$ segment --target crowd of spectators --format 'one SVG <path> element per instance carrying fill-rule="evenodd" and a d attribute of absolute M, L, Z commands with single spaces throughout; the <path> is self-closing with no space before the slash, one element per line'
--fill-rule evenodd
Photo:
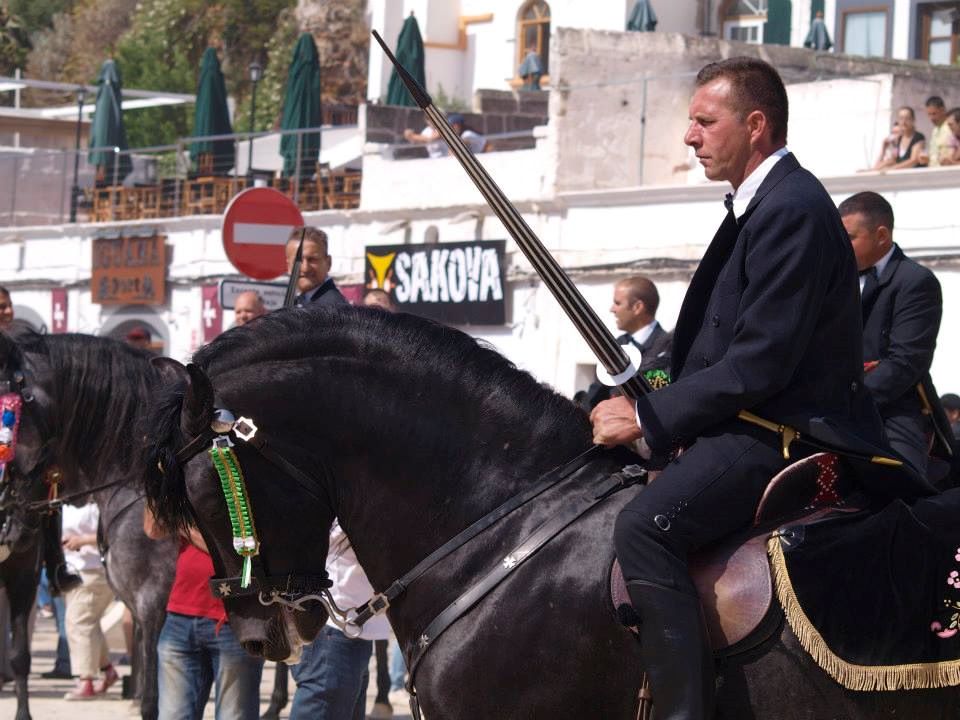
<path fill-rule="evenodd" d="M 930 96 L 925 103 L 926 115 L 932 127 L 929 139 L 916 128 L 916 115 L 912 107 L 904 106 L 898 109 L 897 116 L 890 133 L 883 141 L 877 160 L 872 169 L 881 171 L 925 167 L 936 167 L 960 165 L 960 106 L 948 110 L 944 101 L 940 96 Z"/>

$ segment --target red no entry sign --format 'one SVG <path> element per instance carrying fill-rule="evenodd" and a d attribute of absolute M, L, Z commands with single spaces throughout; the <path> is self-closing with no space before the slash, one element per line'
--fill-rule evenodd
<path fill-rule="evenodd" d="M 285 195 L 271 188 L 250 188 L 239 193 L 231 201 L 224 214 L 222 229 L 223 244 L 227 257 L 236 269 L 248 277 L 263 280 L 271 279 L 286 273 L 285 245 L 293 229 L 303 225 L 303 218 L 296 204 Z"/>

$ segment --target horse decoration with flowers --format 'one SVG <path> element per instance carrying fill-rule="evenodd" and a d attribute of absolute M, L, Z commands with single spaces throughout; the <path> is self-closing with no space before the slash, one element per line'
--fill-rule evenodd
<path fill-rule="evenodd" d="M 619 509 L 638 491 L 644 474 L 633 455 L 591 448 L 589 423 L 581 410 L 467 335 L 415 317 L 356 308 L 280 311 L 226 333 L 197 353 L 189 367 L 163 360 L 176 381 L 163 391 L 149 422 L 155 436 L 147 494 L 160 519 L 170 525 L 197 524 L 211 550 L 217 575 L 210 584 L 224 599 L 232 626 L 247 650 L 274 660 L 291 659 L 331 616 L 349 634 L 371 613 L 386 612 L 404 650 L 418 706 L 430 720 L 479 717 L 636 718 L 641 678 L 636 639 L 622 624 L 610 596 L 611 528 Z M 718 657 L 718 717 L 733 718 L 953 718 L 960 707 L 960 690 L 951 687 L 885 693 L 851 691 L 817 667 L 773 601 L 754 631 Z M 336 608 L 327 597 L 324 568 L 330 524 L 338 517 L 378 595 L 359 609 Z M 723 563 L 704 563 L 706 576 L 742 562 L 729 551 Z M 736 586 L 772 584 L 768 568 Z M 759 539 L 761 567 L 767 568 L 764 541 L 769 531 Z M 700 586 L 720 594 L 720 580 Z M 701 588 L 705 606 L 719 601 Z"/>

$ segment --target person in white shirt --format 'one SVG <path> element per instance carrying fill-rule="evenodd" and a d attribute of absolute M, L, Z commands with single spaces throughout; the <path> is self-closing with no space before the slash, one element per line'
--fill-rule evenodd
<path fill-rule="evenodd" d="M 609 311 L 614 315 L 617 327 L 623 334 L 616 339 L 622 345 L 633 345 L 642 352 L 642 363 L 639 370 L 659 369 L 669 370 L 671 359 L 672 333 L 666 332 L 655 318 L 659 305 L 660 299 L 655 283 L 643 276 L 632 276 L 619 281 L 614 287 L 613 301 Z"/>
<path fill-rule="evenodd" d="M 431 126 L 427 126 L 419 134 L 408 128 L 404 132 L 404 138 L 409 142 L 427 145 L 428 155 L 433 158 L 446 156 L 449 151 L 444 141 L 439 137 L 439 133 Z M 466 126 L 465 117 L 459 113 L 450 113 L 447 117 L 448 122 L 474 154 L 484 152 L 487 142 L 485 137 Z"/>
<path fill-rule="evenodd" d="M 88 700 L 104 694 L 119 678 L 109 659 L 107 642 L 100 625 L 101 618 L 115 597 L 108 584 L 97 545 L 97 528 L 99 520 L 99 510 L 96 504 L 90 503 L 81 507 L 65 504 L 62 510 L 62 542 L 67 565 L 81 576 L 82 584 L 66 592 L 64 597 L 66 606 L 65 621 L 72 671 L 78 678 L 76 687 L 64 696 L 66 700 Z"/>
<path fill-rule="evenodd" d="M 369 681 L 368 669 L 374 640 L 386 640 L 389 636 L 389 625 L 385 615 L 379 615 L 364 624 L 359 636 L 355 638 L 348 637 L 330 620 L 312 643 L 304 647 L 301 662 L 291 667 L 291 672 L 297 684 L 290 713 L 290 720 L 365 720 L 366 689 Z M 346 535 L 338 522 L 333 522 L 325 570 L 333 584 L 330 591 L 336 605 L 344 610 L 357 607 L 367 601 L 374 593 L 371 585 L 359 563 Z"/>

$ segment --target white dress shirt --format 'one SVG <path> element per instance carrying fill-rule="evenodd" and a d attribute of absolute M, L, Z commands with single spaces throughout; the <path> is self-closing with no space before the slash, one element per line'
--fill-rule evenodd
<path fill-rule="evenodd" d="M 764 159 L 758 167 L 753 170 L 734 193 L 733 198 L 733 211 L 737 219 L 741 218 L 764 180 L 777 162 L 790 152 L 787 148 L 783 147 Z"/>
<path fill-rule="evenodd" d="M 326 564 L 326 570 L 333 584 L 330 592 L 337 606 L 344 610 L 355 608 L 370 599 L 375 592 L 360 565 L 345 533 L 336 520 L 331 528 L 329 549 Z M 377 615 L 364 624 L 359 638 L 365 640 L 377 640 L 389 638 L 390 627 L 386 615 Z M 337 627 L 332 621 L 328 621 L 328 626 Z"/>
<path fill-rule="evenodd" d="M 654 319 L 651 323 L 647 324 L 631 335 L 633 341 L 636 345 L 640 346 L 644 345 L 653 333 L 659 322 Z"/>
<path fill-rule="evenodd" d="M 876 270 L 878 279 L 881 277 L 897 245 L 892 244 L 891 247 L 883 257 L 873 266 Z M 859 286 L 862 294 L 866 280 L 866 275 L 862 273 L 859 277 Z"/>

